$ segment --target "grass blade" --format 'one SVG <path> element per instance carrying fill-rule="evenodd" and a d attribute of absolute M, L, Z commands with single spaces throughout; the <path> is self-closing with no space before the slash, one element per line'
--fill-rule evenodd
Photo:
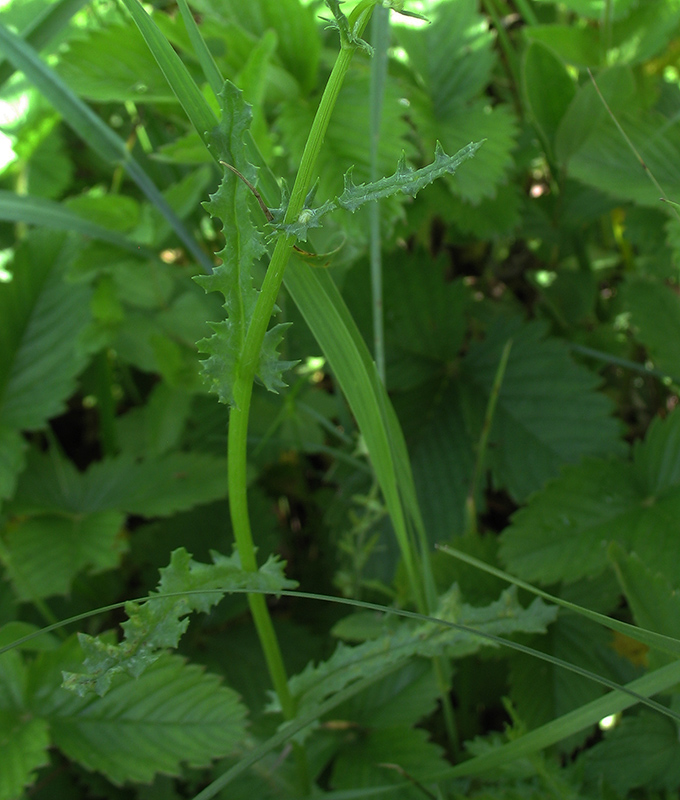
<path fill-rule="evenodd" d="M 59 230 L 73 231 L 88 237 L 108 242 L 141 256 L 155 258 L 155 252 L 133 241 L 129 238 L 115 231 L 106 228 L 80 216 L 59 203 L 38 197 L 20 195 L 4 190 L 0 190 L 0 220 L 8 222 L 21 222 Z"/>
<path fill-rule="evenodd" d="M 216 98 L 222 90 L 225 81 L 202 36 L 187 4 L 186 0 L 178 0 L 178 6 L 188 34 L 196 55 L 201 65 L 205 77 L 212 89 Z"/>
<path fill-rule="evenodd" d="M 437 545 L 441 551 L 483 571 L 502 579 L 553 603 L 589 619 L 611 630 L 616 631 L 651 647 L 673 655 L 680 656 L 680 641 L 672 637 L 661 634 L 611 618 L 548 593 L 526 582 L 452 547 L 445 545 Z"/>
<path fill-rule="evenodd" d="M 22 38 L 36 51 L 41 51 L 68 22 L 75 13 L 86 4 L 88 0 L 59 0 L 36 17 L 33 21 L 21 34 Z M 13 66 L 4 56 L 0 56 L 0 89 L 16 70 Z"/>
<path fill-rule="evenodd" d="M 170 86 L 195 129 L 215 159 L 215 154 L 208 146 L 208 134 L 218 124 L 216 117 L 179 56 L 150 17 L 137 0 L 121 0 L 131 15 Z"/>
<path fill-rule="evenodd" d="M 568 737 L 596 724 L 606 716 L 618 713 L 639 702 L 632 696 L 619 691 L 614 691 L 556 719 L 490 752 L 478 756 L 432 776 L 432 780 L 440 780 L 482 774 L 544 749 Z M 625 685 L 624 689 L 646 697 L 668 690 L 680 681 L 680 660 L 647 674 Z"/>
<path fill-rule="evenodd" d="M 0 46 L 17 69 L 21 70 L 46 99 L 56 108 L 70 127 L 99 155 L 109 163 L 121 165 L 148 199 L 168 221 L 175 233 L 202 267 L 209 272 L 213 268 L 210 259 L 200 248 L 192 235 L 139 164 L 127 149 L 125 144 L 86 104 L 77 97 L 55 72 L 47 67 L 32 48 L 19 36 L 0 24 Z"/>

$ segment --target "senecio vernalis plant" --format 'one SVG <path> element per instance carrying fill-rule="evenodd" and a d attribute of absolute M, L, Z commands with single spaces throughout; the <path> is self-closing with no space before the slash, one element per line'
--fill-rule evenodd
<path fill-rule="evenodd" d="M 269 236 L 256 224 L 249 211 L 258 170 L 248 159 L 245 138 L 252 115 L 239 90 L 227 81 L 220 96 L 223 117 L 219 126 L 211 135 L 210 145 L 221 163 L 227 164 L 221 185 L 207 205 L 210 214 L 222 223 L 226 244 L 220 255 L 223 263 L 210 275 L 195 278 L 208 291 L 219 291 L 224 295 L 227 320 L 213 324 L 214 335 L 199 345 L 209 356 L 202 365 L 211 390 L 231 406 L 228 451 L 228 473 L 230 512 L 238 553 L 245 571 L 258 570 L 248 513 L 246 459 L 248 421 L 253 384 L 256 377 L 272 392 L 284 385 L 282 374 L 291 364 L 278 359 L 277 349 L 285 330 L 285 325 L 269 326 L 285 271 L 298 240 L 305 240 L 308 228 L 320 225 L 320 218 L 340 206 L 353 212 L 364 204 L 401 192 L 412 196 L 443 174 L 454 173 L 462 162 L 473 155 L 479 145 L 473 143 L 449 157 L 438 144 L 433 164 L 419 170 L 410 169 L 403 158 L 392 176 L 370 184 L 355 185 L 350 173 L 346 174 L 343 194 L 317 208 L 312 208 L 314 171 L 333 109 L 354 53 L 359 49 L 371 50 L 361 37 L 377 2 L 365 0 L 357 5 L 348 18 L 342 13 L 339 0 L 326 0 L 333 16 L 328 25 L 338 30 L 341 48 L 319 105 L 289 199 L 278 209 L 269 209 L 270 225 Z M 283 664 L 263 595 L 250 595 L 249 604 L 284 715 L 290 720 L 296 713 L 287 682 Z M 261 289 L 254 288 L 250 266 L 267 253 L 267 237 L 273 242 L 273 250 Z M 417 577 L 413 571 L 414 593 L 418 597 Z M 403 12 L 400 3 L 388 5 Z"/>
<path fill-rule="evenodd" d="M 227 482 L 235 551 L 230 557 L 212 551 L 210 564 L 197 561 L 182 547 L 173 551 L 155 590 L 143 599 L 123 603 L 127 617 L 120 642 L 108 633 L 54 640 L 31 660 L 20 649 L 46 630 L 0 638 L 0 692 L 4 696 L 0 726 L 0 800 L 18 798 L 55 748 L 80 767 L 103 774 L 114 784 L 151 782 L 158 773 L 185 777 L 184 795 L 204 800 L 221 792 L 249 768 L 278 751 L 273 792 L 282 798 L 316 795 L 344 769 L 351 796 L 371 795 L 460 797 L 469 787 L 444 783 L 510 766 L 512 782 L 542 773 L 546 786 L 557 784 L 538 751 L 591 727 L 604 717 L 641 702 L 675 722 L 679 713 L 647 698 L 676 684 L 680 678 L 679 641 L 611 619 L 542 591 L 460 551 L 441 549 L 478 570 L 515 585 L 483 608 L 467 604 L 457 585 L 437 591 L 404 437 L 376 367 L 327 269 L 315 269 L 301 243 L 335 210 L 350 212 L 400 192 L 411 196 L 443 175 L 452 173 L 482 145 L 472 142 L 451 156 L 437 142 L 430 165 L 413 170 L 402 155 L 393 174 L 361 185 L 346 172 L 343 191 L 315 205 L 317 166 L 330 118 L 355 52 L 372 53 L 363 35 L 379 0 L 359 0 L 346 16 L 340 0 L 326 0 L 329 27 L 339 34 L 339 52 L 322 95 L 291 190 L 274 177 L 251 136 L 252 111 L 238 88 L 221 77 L 184 0 L 177 1 L 195 52 L 219 106 L 220 121 L 171 46 L 137 0 L 122 0 L 223 177 L 205 206 L 225 234 L 220 264 L 195 278 L 204 290 L 224 296 L 225 320 L 211 323 L 214 334 L 199 343 L 205 384 L 229 409 Z M 289 678 L 265 598 L 268 594 L 307 597 L 285 573 L 285 564 L 273 555 L 259 564 L 249 511 L 247 435 L 255 380 L 274 393 L 284 387 L 288 363 L 278 353 L 287 325 L 272 322 L 283 283 L 319 344 L 363 436 L 375 481 L 390 519 L 401 557 L 402 609 L 327 597 L 374 612 L 369 634 L 345 638 L 360 644 L 340 644 L 324 662 L 310 663 Z M 519 721 L 505 742 L 470 743 L 471 759 L 463 760 L 451 704 L 451 661 L 473 655 L 486 646 L 505 645 L 616 690 L 522 736 Z M 266 710 L 283 718 L 278 730 L 247 732 L 248 708 L 234 690 L 171 651 L 176 649 L 193 613 L 209 613 L 227 593 L 245 592 L 274 691 Z M 556 619 L 558 606 L 655 648 L 672 661 L 624 686 L 506 638 L 512 634 L 543 634 Z M 521 526 L 530 513 L 538 514 L 547 539 L 559 525 L 561 483 L 533 501 L 535 512 L 525 512 L 503 543 L 509 563 L 531 578 L 559 580 L 564 569 L 581 570 L 576 578 L 591 574 L 578 558 L 533 559 L 536 524 Z M 362 785 L 364 763 L 354 766 L 338 742 L 321 738 L 333 728 L 369 740 L 376 725 L 370 766 L 381 769 Z M 95 131 L 108 143 L 111 132 L 82 104 L 62 90 L 53 99 L 63 116 L 80 123 L 83 138 Z M 43 91 L 57 83 L 22 57 L 21 43 L 0 25 L 0 42 Z M 654 428 L 648 455 L 638 452 L 640 472 L 679 437 L 678 421 Z M 438 702 L 454 765 L 417 725 Z M 591 461 L 565 472 L 561 480 L 599 489 L 598 475 L 617 466 Z M 381 729 L 369 704 L 365 731 L 346 710 L 351 701 L 363 702 L 372 688 L 385 705 Z M 490 398 L 497 397 L 511 350 L 527 353 L 519 331 L 514 343 L 505 336 Z M 214 780 L 182 771 L 181 765 L 199 769 L 224 756 L 236 756 Z M 138 497 L 125 511 L 154 517 L 160 506 Z M 593 548 L 594 557 L 618 559 L 620 569 L 638 570 L 619 553 Z M 474 488 L 480 477 L 486 440 L 481 439 L 470 502 L 474 519 Z M 411 17 L 401 0 L 389 0 L 379 5 Z M 526 607 L 518 601 L 517 588 L 539 595 Z M 621 479 L 621 496 L 628 502 L 631 494 L 627 471 Z M 547 542 L 561 555 L 569 545 L 562 539 Z M 120 143 L 110 145 L 116 158 L 128 155 Z M 490 401 L 484 432 L 488 436 L 494 404 Z M 341 710 L 314 739 L 329 713 Z M 253 274 L 267 265 L 259 287 Z M 403 618 L 385 623 L 385 610 Z M 237 797 L 250 789 L 232 785 Z M 133 459 L 120 465 L 130 472 Z"/>

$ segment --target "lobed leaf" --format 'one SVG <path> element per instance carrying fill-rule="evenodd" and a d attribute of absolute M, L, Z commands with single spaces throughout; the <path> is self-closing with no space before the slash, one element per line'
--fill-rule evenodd
<path fill-rule="evenodd" d="M 243 571 L 238 555 L 228 557 L 212 552 L 213 565 L 195 562 L 183 547 L 172 552 L 169 566 L 161 570 L 161 579 L 157 591 L 150 594 L 146 601 L 126 603 L 126 609 L 129 619 L 123 624 L 124 640 L 119 644 L 112 645 L 100 638 L 82 634 L 78 637 L 86 657 L 83 666 L 84 672 L 64 673 L 64 686 L 82 696 L 93 691 L 102 696 L 108 692 L 116 675 L 123 673 L 137 677 L 159 659 L 164 648 L 176 647 L 189 622 L 187 615 L 194 611 L 207 612 L 222 599 L 223 595 L 234 589 L 247 589 L 271 592 L 295 588 L 296 583 L 285 578 L 283 570 L 285 565 L 272 556 L 257 572 Z"/>
<path fill-rule="evenodd" d="M 464 147 L 451 157 L 447 155 L 438 141 L 435 148 L 435 159 L 433 163 L 425 167 L 415 170 L 407 165 L 404 152 L 399 160 L 396 172 L 391 176 L 366 184 L 354 184 L 351 167 L 344 176 L 344 191 L 333 201 L 328 201 L 316 209 L 305 208 L 293 224 L 273 224 L 273 227 L 282 229 L 288 234 L 306 241 L 308 228 L 319 227 L 322 217 L 338 208 L 343 208 L 354 213 L 365 204 L 392 196 L 400 192 L 413 197 L 422 189 L 444 175 L 453 175 L 461 164 L 474 155 L 483 142 L 471 143 Z"/>
<path fill-rule="evenodd" d="M 403 662 L 417 655 L 431 657 L 439 655 L 458 658 L 475 653 L 482 647 L 493 643 L 476 636 L 473 631 L 439 625 L 435 621 L 413 624 L 404 622 L 395 630 L 354 647 L 349 647 L 341 643 L 329 660 L 317 666 L 311 664 L 301 673 L 291 678 L 289 684 L 291 692 L 297 699 L 300 714 L 356 681 L 381 670 L 392 664 Z M 490 634 L 500 635 L 518 632 L 544 632 L 548 624 L 556 619 L 557 610 L 537 599 L 526 609 L 518 603 L 515 586 L 503 592 L 498 600 L 486 607 L 476 608 L 462 602 L 456 585 L 440 599 L 436 618 Z"/>
<path fill-rule="evenodd" d="M 351 171 L 345 174 L 345 187 L 343 192 L 338 198 L 338 205 L 353 212 L 366 203 L 392 195 L 400 191 L 413 197 L 423 188 L 444 175 L 455 173 L 460 165 L 475 154 L 483 142 L 470 143 L 452 156 L 447 156 L 439 141 L 435 147 L 435 159 L 432 164 L 415 171 L 406 165 L 405 155 L 402 155 L 396 171 L 393 175 L 372 183 L 356 185 L 352 179 Z"/>
<path fill-rule="evenodd" d="M 217 394 L 221 402 L 234 405 L 233 387 L 237 373 L 241 351 L 257 300 L 258 292 L 254 286 L 251 270 L 254 264 L 266 251 L 263 234 L 252 221 L 250 207 L 252 192 L 243 179 L 253 186 L 257 180 L 256 168 L 246 159 L 244 140 L 252 118 L 251 107 L 243 101 L 242 92 L 227 81 L 220 97 L 223 113 L 221 123 L 210 135 L 211 146 L 219 160 L 237 170 L 243 178 L 227 168 L 217 191 L 205 206 L 212 216 L 221 221 L 226 244 L 220 254 L 223 263 L 207 276 L 199 276 L 194 279 L 207 291 L 219 291 L 225 298 L 226 321 L 210 324 L 215 332 L 212 337 L 200 341 L 198 345 L 209 357 L 202 362 L 203 374 L 209 389 Z M 268 332 L 258 365 L 257 375 L 269 390 L 274 391 L 284 385 L 281 375 L 292 363 L 279 361 L 276 349 L 281 340 L 284 327 L 277 326 Z"/>

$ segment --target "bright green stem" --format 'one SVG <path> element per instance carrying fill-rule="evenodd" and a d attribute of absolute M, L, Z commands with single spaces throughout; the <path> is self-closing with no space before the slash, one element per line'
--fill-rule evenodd
<path fill-rule="evenodd" d="M 514 0 L 515 6 L 526 24 L 530 25 L 534 25 L 538 24 L 538 18 L 527 0 Z"/>
<path fill-rule="evenodd" d="M 228 473 L 230 512 L 237 548 L 244 570 L 257 571 L 257 563 L 249 518 L 247 498 L 247 432 L 253 384 L 265 334 L 270 321 L 286 267 L 295 241 L 294 237 L 280 234 L 262 286 L 242 350 L 238 373 L 233 389 L 235 404 L 230 413 L 228 448 Z M 354 52 L 355 48 L 343 46 L 325 89 L 308 138 L 294 185 L 285 219 L 286 224 L 294 221 L 303 209 L 305 197 L 311 184 L 315 166 L 335 104 Z M 251 611 L 274 687 L 277 693 L 285 718 L 292 719 L 295 715 L 295 704 L 289 690 L 284 664 L 266 603 L 261 595 L 251 595 L 249 599 Z M 363 0 L 350 15 L 350 27 L 359 22 L 358 33 L 363 31 L 376 0 Z"/>

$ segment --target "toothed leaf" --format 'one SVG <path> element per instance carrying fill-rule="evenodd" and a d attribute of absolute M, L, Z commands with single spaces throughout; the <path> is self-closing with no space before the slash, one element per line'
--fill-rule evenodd
<path fill-rule="evenodd" d="M 334 201 L 328 201 L 316 209 L 305 207 L 295 222 L 286 225 L 279 223 L 276 214 L 272 226 L 305 241 L 309 228 L 320 227 L 322 217 L 339 207 L 354 212 L 366 203 L 388 197 L 400 192 L 415 197 L 420 190 L 445 174 L 454 174 L 460 165 L 475 154 L 483 142 L 470 143 L 452 156 L 447 155 L 437 141 L 434 162 L 428 166 L 415 170 L 406 164 L 406 159 L 403 153 L 398 163 L 397 170 L 393 175 L 368 184 L 355 184 L 352 179 L 352 167 L 348 170 L 344 177 L 344 192 Z"/>
<path fill-rule="evenodd" d="M 537 599 L 526 609 L 519 604 L 515 587 L 505 590 L 498 600 L 485 607 L 473 607 L 463 602 L 456 584 L 441 599 L 436 616 L 442 620 L 471 628 L 469 631 L 440 624 L 435 621 L 418 623 L 406 622 L 395 627 L 385 626 L 386 633 L 354 647 L 341 644 L 327 661 L 318 665 L 310 663 L 304 671 L 289 680 L 290 691 L 298 701 L 298 714 L 318 705 L 331 695 L 374 672 L 380 672 L 389 665 L 405 661 L 416 655 L 431 657 L 438 655 L 459 658 L 475 653 L 482 647 L 494 643 L 475 635 L 474 630 L 503 637 L 515 632 L 542 633 L 556 618 L 558 609 Z"/>
<path fill-rule="evenodd" d="M 86 657 L 83 665 L 84 673 L 64 673 L 64 687 L 72 690 L 81 696 L 93 691 L 102 696 L 109 690 L 114 674 L 125 673 L 138 677 L 161 656 L 163 649 L 176 647 L 189 622 L 187 615 L 194 611 L 206 613 L 228 592 L 235 589 L 249 589 L 273 592 L 296 587 L 296 583 L 285 578 L 283 563 L 272 557 L 256 572 L 242 570 L 238 555 L 227 557 L 215 552 L 211 554 L 214 564 L 197 563 L 183 547 L 172 552 L 170 565 L 161 570 L 161 579 L 157 590 L 145 602 L 128 602 L 125 607 L 129 620 L 122 624 L 125 639 L 119 644 L 110 644 L 98 637 L 81 634 L 79 640 Z"/>
<path fill-rule="evenodd" d="M 435 150 L 435 159 L 433 163 L 416 171 L 407 166 L 404 154 L 400 159 L 396 171 L 393 175 L 369 184 L 354 184 L 350 169 L 345 175 L 345 187 L 343 193 L 337 199 L 338 205 L 350 211 L 354 212 L 365 203 L 387 197 L 400 191 L 413 197 L 423 188 L 445 174 L 454 174 L 460 165 L 475 154 L 483 142 L 470 143 L 452 156 L 447 155 L 438 141 Z"/>
<path fill-rule="evenodd" d="M 343 0 L 325 0 L 326 4 L 333 14 L 334 19 L 330 20 L 323 18 L 328 23 L 328 28 L 332 28 L 339 31 L 342 47 L 357 47 L 366 51 L 369 55 L 373 55 L 373 49 L 366 41 L 359 37 L 355 29 L 350 28 L 348 19 L 343 13 L 340 8 Z"/>
<path fill-rule="evenodd" d="M 242 179 L 230 169 L 226 169 L 219 187 L 204 206 L 212 216 L 221 221 L 226 243 L 219 255 L 223 262 L 209 276 L 199 276 L 194 279 L 207 291 L 217 291 L 223 294 L 227 320 L 210 324 L 214 335 L 199 342 L 198 347 L 209 356 L 202 363 L 203 374 L 209 389 L 217 394 L 221 402 L 234 405 L 233 385 L 236 379 L 242 347 L 253 315 L 258 295 L 252 279 L 252 265 L 266 253 L 264 236 L 251 217 L 253 193 L 248 183 L 254 186 L 257 181 L 257 169 L 247 161 L 243 137 L 249 129 L 252 118 L 252 109 L 243 99 L 241 91 L 227 81 L 220 97 L 222 116 L 220 124 L 211 134 L 211 143 L 220 161 L 227 163 L 241 175 Z M 280 374 L 291 365 L 286 362 L 278 362 L 275 346 L 280 340 L 280 333 L 268 337 L 268 342 L 260 357 L 257 374 L 267 388 L 273 391 L 285 385 Z"/>

